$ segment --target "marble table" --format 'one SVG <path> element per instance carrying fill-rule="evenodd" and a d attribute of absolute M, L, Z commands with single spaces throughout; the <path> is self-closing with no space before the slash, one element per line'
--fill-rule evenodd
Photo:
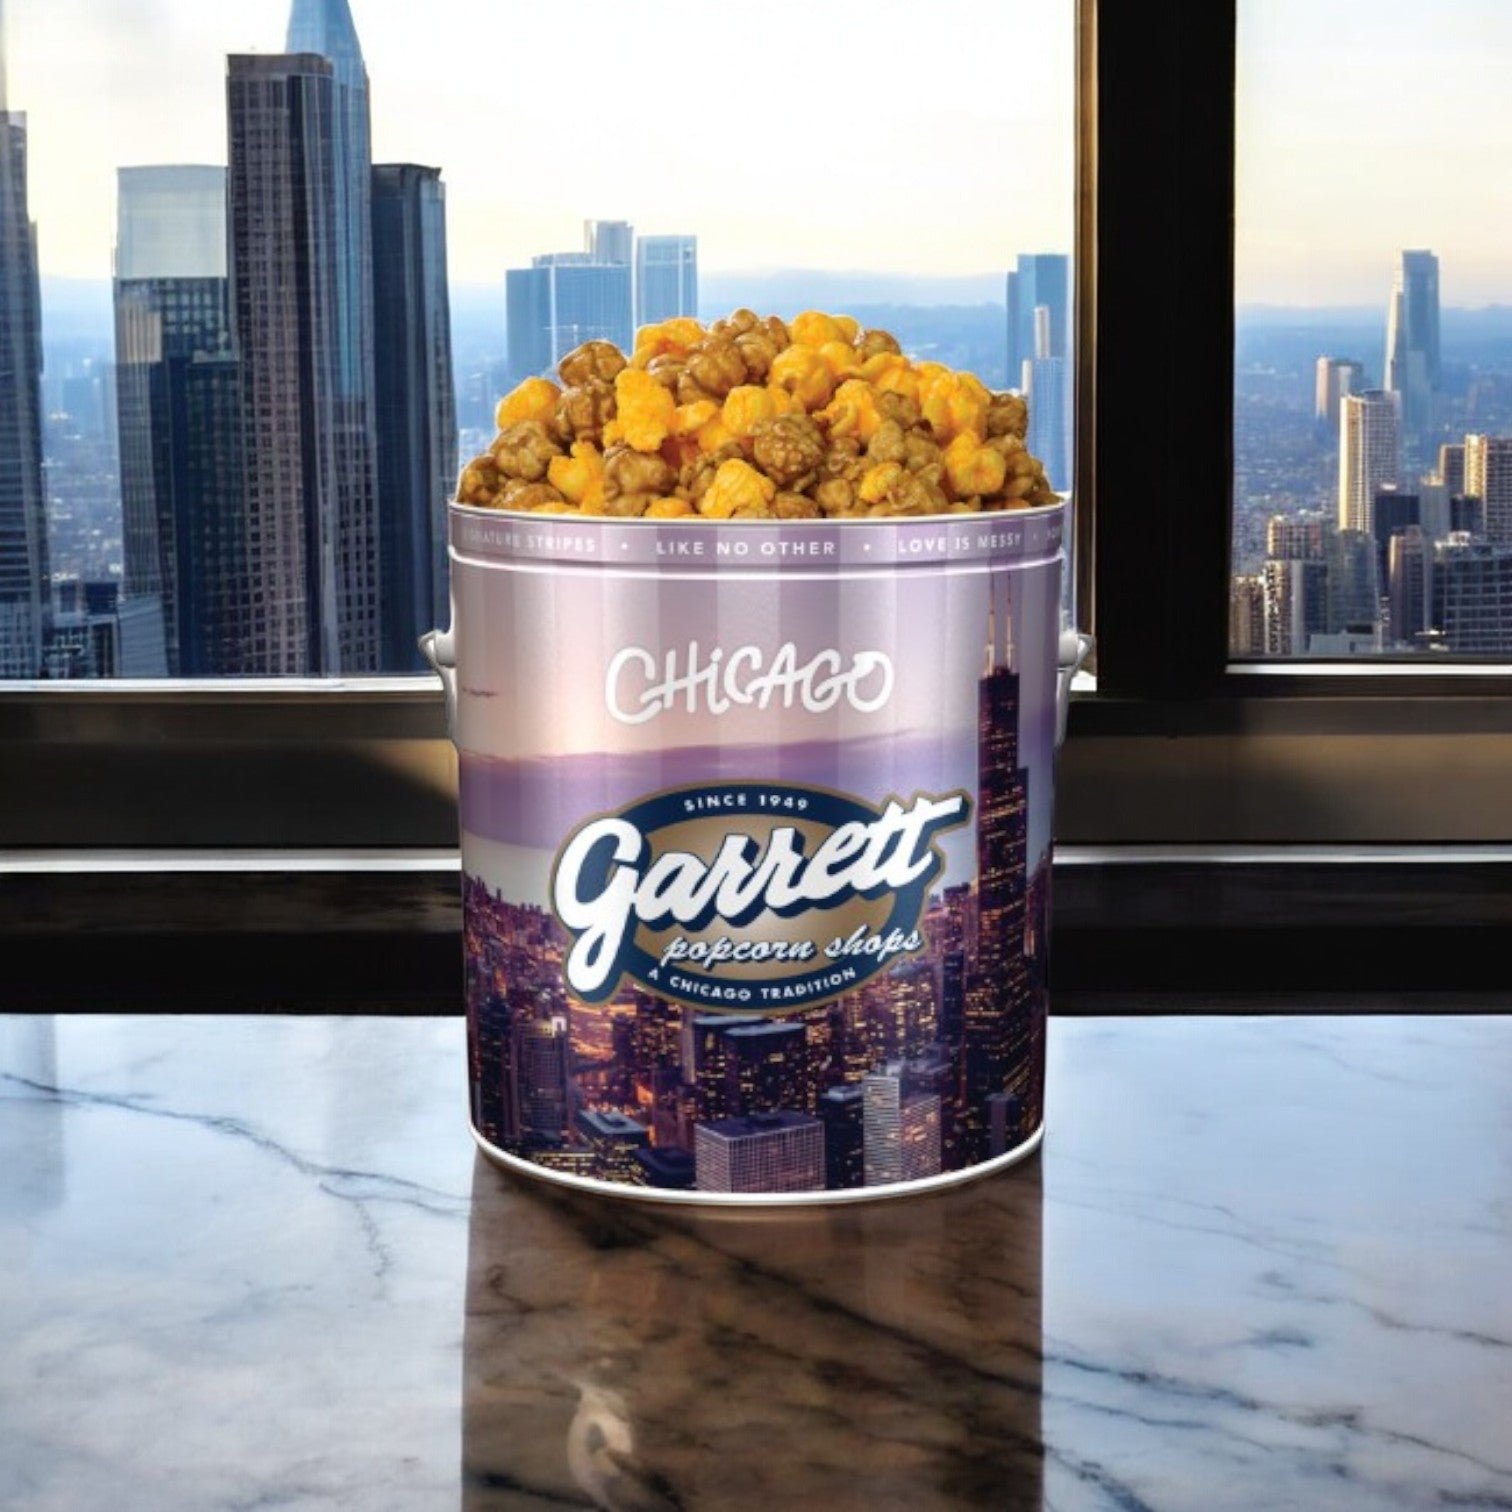
<path fill-rule="evenodd" d="M 501 1174 L 475 1158 L 465 1127 L 461 1024 L 433 1019 L 0 1018 L 0 1506 L 30 1511 L 207 1509 L 809 1509 L 1271 1509 L 1512 1508 L 1512 1017 L 1054 1020 L 1047 1139 L 1040 1159 L 941 1196 L 780 1216 L 674 1212 L 583 1198 Z"/>

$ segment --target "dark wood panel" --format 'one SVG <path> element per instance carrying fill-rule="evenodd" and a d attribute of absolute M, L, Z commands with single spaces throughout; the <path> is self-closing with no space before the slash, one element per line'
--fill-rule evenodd
<path fill-rule="evenodd" d="M 1142 1003 L 1141 1011 L 1181 1011 L 1178 995 L 1199 994 L 1215 1012 L 1215 994 L 1238 1004 L 1263 993 L 1276 1012 L 1293 1003 L 1316 1007 L 1319 993 L 1391 1010 L 1407 995 L 1512 992 L 1512 863 L 1419 861 L 1074 864 L 1056 866 L 1051 960 L 1057 1012 L 1089 1001 Z M 84 1012 L 158 1008 L 190 1013 L 257 1010 L 452 1013 L 460 1010 L 460 916 L 455 872 L 0 874 L 0 1009 Z"/>

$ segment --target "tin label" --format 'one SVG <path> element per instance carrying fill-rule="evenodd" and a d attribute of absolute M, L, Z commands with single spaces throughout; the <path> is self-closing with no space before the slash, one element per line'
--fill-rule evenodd
<path fill-rule="evenodd" d="M 967 822 L 972 802 L 965 792 L 888 801 L 880 810 L 848 796 L 796 785 L 740 782 L 694 785 L 653 796 L 615 814 L 593 818 L 570 836 L 555 860 L 551 888 L 552 912 L 572 938 L 563 965 L 566 989 L 584 1004 L 612 999 L 626 977 L 670 1000 L 692 1005 L 777 1013 L 829 1000 L 924 947 L 920 919 L 930 886 L 946 865 L 934 837 Z"/>
<path fill-rule="evenodd" d="M 593 548 L 574 552 L 548 528 L 506 519 L 488 527 L 522 539 L 477 553 L 477 522 L 453 520 L 465 945 L 474 1125 L 493 1146 L 556 1173 L 624 1186 L 722 1194 L 820 1193 L 905 1184 L 964 1170 L 1020 1146 L 1042 1122 L 1046 954 L 1060 558 L 1024 548 L 1056 537 L 1059 519 L 983 523 L 870 521 L 857 533 L 804 522 L 744 534 L 750 558 L 717 558 L 722 530 L 578 525 Z M 786 543 L 802 565 L 762 571 L 758 557 Z M 707 553 L 680 569 L 686 537 Z"/>

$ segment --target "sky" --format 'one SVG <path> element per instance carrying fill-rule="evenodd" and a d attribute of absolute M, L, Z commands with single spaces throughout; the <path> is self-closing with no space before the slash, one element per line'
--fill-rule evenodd
<path fill-rule="evenodd" d="M 571 7 L 454 0 L 350 0 L 370 78 L 375 159 L 440 165 L 447 184 L 451 274 L 455 283 L 493 283 L 538 252 L 579 248 L 584 218 L 631 219 L 645 233 L 697 233 L 702 269 L 801 267 L 949 275 L 1010 268 L 1019 251 L 1070 250 L 1073 206 L 1073 0 L 970 0 L 923 10 L 909 0 L 765 0 L 759 8 L 683 0 L 575 0 Z M 44 276 L 109 278 L 117 166 L 225 160 L 224 77 L 227 52 L 282 51 L 289 0 L 4 0 L 11 107 L 29 115 L 30 199 Z"/>
<path fill-rule="evenodd" d="M 1426 247 L 1439 255 L 1442 302 L 1470 306 L 1512 300 L 1512 3 L 1493 0 L 1240 0 L 1237 139 L 1236 292 L 1239 302 L 1318 305 L 1386 302 L 1398 251 Z"/>
<path fill-rule="evenodd" d="M 923 10 L 905 0 L 768 0 L 758 11 L 695 0 L 578 0 L 570 7 L 455 0 L 350 0 L 370 68 L 376 157 L 441 165 L 448 185 L 452 277 L 458 284 L 490 284 L 537 252 L 578 247 L 583 218 L 630 218 L 645 232 L 693 231 L 707 271 L 800 267 L 955 276 L 1007 268 L 1020 251 L 1069 249 L 1072 217 L 1073 0 L 955 0 Z M 1399 249 L 1424 246 L 1438 253 L 1446 305 L 1512 301 L 1512 89 L 1512 3 L 1495 0 L 1240 0 L 1236 281 L 1241 304 L 1383 304 Z M 30 115 L 31 201 L 47 276 L 108 278 L 117 165 L 224 160 L 224 55 L 283 47 L 287 0 L 5 0 L 11 104 Z"/>

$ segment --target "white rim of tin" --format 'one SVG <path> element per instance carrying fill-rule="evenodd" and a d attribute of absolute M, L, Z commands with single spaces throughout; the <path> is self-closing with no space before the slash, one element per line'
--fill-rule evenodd
<path fill-rule="evenodd" d="M 800 526 L 812 528 L 833 526 L 845 528 L 864 526 L 957 523 L 965 524 L 987 520 L 1043 515 L 1065 507 L 1069 498 L 1067 493 L 1052 503 L 1009 509 L 917 515 L 851 516 L 824 516 L 785 518 L 753 518 L 713 517 L 696 514 L 674 517 L 549 514 L 469 504 L 455 499 L 448 501 L 447 508 L 483 517 L 506 518 L 527 523 L 552 524 L 566 521 L 575 524 L 652 527 L 702 524 L 721 528 L 754 529 Z"/>
<path fill-rule="evenodd" d="M 1041 1146 L 1046 1128 L 1043 1119 L 1034 1132 L 1018 1145 L 1003 1154 L 965 1169 L 915 1181 L 845 1189 L 786 1193 L 727 1193 L 634 1187 L 624 1184 L 562 1173 L 513 1155 L 492 1144 L 470 1124 L 470 1133 L 481 1152 L 498 1166 L 537 1180 L 580 1191 L 612 1197 L 625 1202 L 736 1209 L 767 1209 L 891 1200 L 940 1191 L 975 1181 L 1023 1161 Z"/>

